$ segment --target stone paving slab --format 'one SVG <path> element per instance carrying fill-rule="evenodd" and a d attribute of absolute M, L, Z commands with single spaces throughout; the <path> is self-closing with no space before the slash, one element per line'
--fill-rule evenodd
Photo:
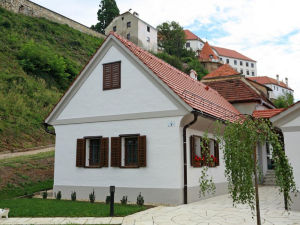
<path fill-rule="evenodd" d="M 150 224 L 155 225 L 252 225 L 256 225 L 256 215 L 252 215 L 250 208 L 245 205 L 238 205 L 234 208 L 231 199 L 228 195 L 223 195 L 199 201 L 194 203 L 172 207 L 159 207 L 137 213 L 124 218 L 123 225 L 146 225 Z M 300 225 L 300 212 L 292 211 L 288 213 L 284 209 L 283 196 L 279 194 L 278 189 L 273 186 L 264 186 L 259 187 L 261 214 L 261 221 L 263 225 Z"/>

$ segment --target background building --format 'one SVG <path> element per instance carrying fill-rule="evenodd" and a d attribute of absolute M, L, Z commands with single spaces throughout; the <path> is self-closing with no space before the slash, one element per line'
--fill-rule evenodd
<path fill-rule="evenodd" d="M 128 11 L 124 13 L 113 19 L 113 21 L 109 24 L 105 30 L 105 34 L 108 35 L 112 31 L 124 37 L 137 45 L 142 48 L 149 51 L 157 52 L 157 29 L 152 26 L 144 21 L 140 19 L 138 13 Z"/>
<path fill-rule="evenodd" d="M 285 78 L 285 84 L 284 82 L 279 80 L 279 75 L 276 75 L 277 79 L 276 79 L 269 77 L 266 76 L 252 77 L 250 79 L 259 83 L 267 86 L 272 89 L 272 92 L 270 94 L 270 99 L 276 99 L 280 96 L 284 95 L 288 93 L 293 95 L 293 89 L 291 89 L 288 85 L 288 78 Z"/>

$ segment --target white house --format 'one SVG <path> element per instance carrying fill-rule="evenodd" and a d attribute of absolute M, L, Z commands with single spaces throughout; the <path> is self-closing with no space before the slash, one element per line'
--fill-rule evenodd
<path fill-rule="evenodd" d="M 266 86 L 267 86 L 272 89 L 272 92 L 270 92 L 270 98 L 272 99 L 276 99 L 281 96 L 288 94 L 294 95 L 293 94 L 294 90 L 290 88 L 288 84 L 288 79 L 286 76 L 285 80 L 285 84 L 284 82 L 279 80 L 279 75 L 276 75 L 276 79 L 270 77 L 264 76 L 251 77 L 248 79 L 250 79 Z"/>
<path fill-rule="evenodd" d="M 186 42 L 186 46 L 185 46 L 188 50 L 192 50 L 196 52 L 201 51 L 205 43 L 205 42 L 196 35 L 189 30 L 184 30 Z"/>
<path fill-rule="evenodd" d="M 256 61 L 234 50 L 229 49 L 221 47 L 211 46 L 214 52 L 217 56 L 218 57 L 218 61 L 223 63 L 228 64 L 243 75 L 247 76 L 245 77 L 257 76 L 257 68 Z M 205 42 L 195 34 L 188 30 L 184 30 L 186 39 L 186 48 L 192 50 L 196 52 L 201 51 L 204 46 Z"/>
<path fill-rule="evenodd" d="M 207 131 L 211 141 L 209 145 L 210 153 L 218 159 L 214 167 L 209 168 L 209 172 L 213 177 L 217 187 L 216 194 L 222 194 L 227 192 L 227 184 L 224 175 L 224 165 L 222 151 L 219 151 L 219 146 L 213 139 L 210 128 L 215 119 L 234 121 L 238 116 L 239 112 L 216 91 L 159 59 L 116 33 L 111 33 L 46 119 L 45 123 L 54 126 L 56 134 L 54 184 L 54 192 L 62 191 L 62 198 L 70 198 L 71 191 L 76 191 L 78 199 L 88 199 L 88 194 L 95 190 L 97 200 L 104 200 L 110 185 L 116 186 L 116 201 L 127 195 L 129 201 L 136 201 L 137 195 L 141 192 L 147 203 L 161 203 L 178 204 L 192 202 L 199 199 L 199 178 L 201 169 L 194 160 L 194 156 L 201 154 L 200 144 L 202 135 Z"/>
<path fill-rule="evenodd" d="M 298 141 L 300 138 L 300 100 L 297 103 L 286 109 L 277 114 L 270 119 L 274 126 L 278 127 L 282 130 L 284 138 L 285 152 L 293 169 L 294 176 L 298 192 L 300 189 L 300 175 L 299 152 L 299 145 Z M 292 195 L 292 200 L 293 202 L 292 209 L 296 210 L 300 210 L 300 194 L 296 197 Z"/>
<path fill-rule="evenodd" d="M 129 10 L 113 19 L 113 21 L 109 24 L 105 30 L 105 34 L 108 35 L 112 31 L 118 34 L 134 43 L 140 47 L 148 51 L 157 52 L 157 29 L 152 26 L 139 18 L 139 14 L 135 12 L 131 13 Z"/>

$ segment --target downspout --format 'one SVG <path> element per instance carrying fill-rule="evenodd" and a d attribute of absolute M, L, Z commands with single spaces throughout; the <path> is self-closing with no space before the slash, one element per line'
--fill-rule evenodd
<path fill-rule="evenodd" d="M 189 127 L 197 121 L 198 116 L 196 112 L 195 111 L 191 112 L 193 113 L 194 117 L 192 121 L 184 126 L 183 129 L 183 149 L 184 171 L 184 204 L 187 204 L 187 146 L 186 141 L 187 143 L 186 132 L 187 128 Z"/>
<path fill-rule="evenodd" d="M 45 123 L 43 123 L 44 127 L 44 130 L 48 133 L 54 135 L 56 135 L 55 131 L 53 131 L 49 130 L 48 126 L 49 128 L 49 124 Z"/>

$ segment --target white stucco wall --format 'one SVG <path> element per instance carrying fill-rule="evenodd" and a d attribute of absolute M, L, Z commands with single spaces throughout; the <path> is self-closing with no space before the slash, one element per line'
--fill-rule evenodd
<path fill-rule="evenodd" d="M 156 54 L 157 50 L 157 30 L 140 20 L 138 20 L 138 38 L 139 44 L 137 45 L 149 51 L 155 52 Z M 147 31 L 147 26 L 151 27 L 150 28 L 150 32 Z M 148 40 L 149 37 L 149 42 Z"/>
<path fill-rule="evenodd" d="M 256 62 L 244 60 L 234 58 L 223 56 L 220 55 L 219 57 L 223 59 L 221 60 L 225 63 L 227 63 L 227 58 L 229 61 L 229 65 L 235 69 L 239 72 L 240 72 L 247 77 L 257 76 L 257 67 Z M 235 59 L 237 63 L 236 64 L 234 63 Z M 246 66 L 246 64 L 248 61 L 248 66 Z M 247 75 L 247 70 L 250 73 L 248 74 Z M 254 67 L 251 66 L 252 62 Z M 240 62 L 242 62 L 242 65 L 240 65 Z"/>
<path fill-rule="evenodd" d="M 260 110 L 269 109 L 263 105 L 260 104 L 255 102 L 249 102 L 251 103 L 246 102 L 244 103 L 233 103 L 233 105 L 241 114 L 245 114 L 252 115 L 253 111 L 256 110 Z"/>
<path fill-rule="evenodd" d="M 124 51 L 114 46 L 111 46 L 104 57 L 99 62 L 93 71 L 63 111 L 58 118 L 58 120 L 65 119 L 89 117 L 126 114 L 148 112 L 154 112 L 177 109 L 176 105 L 163 93 L 162 89 L 157 87 L 154 83 L 153 79 L 148 76 L 144 70 L 126 55 Z M 121 61 L 121 88 L 119 89 L 109 90 L 103 91 L 103 63 L 115 62 L 116 61 Z"/>
<path fill-rule="evenodd" d="M 55 126 L 56 136 L 55 170 L 54 185 L 84 186 L 97 187 L 106 187 L 110 185 L 114 185 L 118 187 L 133 187 L 156 188 L 177 188 L 182 187 L 182 177 L 178 165 L 182 153 L 180 150 L 180 138 L 178 128 L 180 123 L 181 117 L 169 117 L 164 118 L 158 118 L 135 120 L 117 121 L 67 125 L 61 125 Z M 135 169 L 124 169 L 111 167 L 94 169 L 84 168 L 79 168 L 75 166 L 76 158 L 76 139 L 86 136 L 93 136 L 114 137 L 123 134 L 130 134 L 132 133 L 139 133 L 147 136 L 147 167 Z M 109 166 L 110 164 L 110 156 L 109 158 Z M 172 126 L 169 125 L 172 121 Z"/>
<path fill-rule="evenodd" d="M 186 40 L 186 43 L 190 43 L 190 47 L 186 47 L 189 51 L 190 49 L 196 52 L 199 50 L 203 50 L 202 49 L 204 45 L 201 41 L 197 40 Z"/>
<path fill-rule="evenodd" d="M 278 85 L 271 84 L 267 84 L 265 85 L 269 87 L 273 90 L 270 93 L 270 98 L 275 99 L 276 99 L 280 96 L 282 96 L 286 94 L 287 93 L 294 95 L 293 94 L 293 90 L 287 89 L 282 87 Z"/>

